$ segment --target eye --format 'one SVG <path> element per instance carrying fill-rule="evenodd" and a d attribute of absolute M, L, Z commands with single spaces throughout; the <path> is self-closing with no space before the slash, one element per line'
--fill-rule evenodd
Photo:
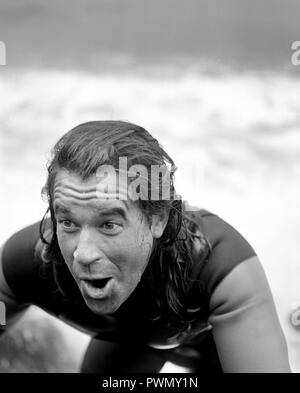
<path fill-rule="evenodd" d="M 107 221 L 109 222 L 106 222 L 101 225 L 101 229 L 105 231 L 104 232 L 111 234 L 116 234 L 122 231 L 122 225 L 118 223 Z"/>
<path fill-rule="evenodd" d="M 58 222 L 61 227 L 62 227 L 65 232 L 74 232 L 76 230 L 76 226 L 72 221 L 68 220 L 62 220 L 58 221 Z"/>

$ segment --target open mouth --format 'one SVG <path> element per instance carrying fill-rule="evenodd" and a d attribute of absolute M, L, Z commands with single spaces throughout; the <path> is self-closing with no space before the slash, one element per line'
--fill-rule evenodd
<path fill-rule="evenodd" d="M 102 278 L 104 279 L 90 280 L 83 280 L 86 281 L 88 284 L 89 285 L 99 289 L 103 289 L 106 285 L 110 279 L 111 278 Z"/>
<path fill-rule="evenodd" d="M 82 280 L 82 284 L 85 292 L 86 292 L 89 297 L 97 298 L 101 298 L 106 296 L 108 293 L 109 289 L 111 285 L 110 285 L 112 281 L 112 277 L 107 277 L 107 278 L 91 280 Z"/>

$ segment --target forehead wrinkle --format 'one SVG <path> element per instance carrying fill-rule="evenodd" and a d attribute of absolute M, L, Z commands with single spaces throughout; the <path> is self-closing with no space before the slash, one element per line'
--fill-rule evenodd
<path fill-rule="evenodd" d="M 76 184 L 65 181 L 58 181 L 54 188 L 54 191 L 62 189 L 69 190 L 81 193 L 81 192 L 86 193 L 92 192 L 96 191 L 97 187 L 97 186 L 100 183 L 97 183 L 97 185 L 77 185 Z"/>
<path fill-rule="evenodd" d="M 85 193 L 87 192 L 76 193 L 78 192 L 60 190 L 56 190 L 54 193 L 54 196 L 59 197 L 59 196 L 76 199 L 82 200 L 86 200 L 99 199 L 99 193 L 93 192 Z"/>
<path fill-rule="evenodd" d="M 127 197 L 127 192 L 124 194 L 124 190 L 119 189 L 111 192 L 106 192 L 102 191 L 99 187 L 100 182 L 95 186 L 75 186 L 67 182 L 58 182 L 54 188 L 54 195 L 62 195 L 68 197 L 72 197 L 76 199 L 87 200 L 96 199 L 105 200 L 107 199 L 124 200 L 124 195 Z"/>
<path fill-rule="evenodd" d="M 102 183 L 96 179 L 92 180 L 92 185 L 90 181 L 87 183 L 75 174 L 75 175 L 62 170 L 56 178 L 53 195 L 55 200 L 60 200 L 67 203 L 83 205 L 89 207 L 89 206 L 96 209 L 100 207 L 90 206 L 95 203 L 101 203 L 101 208 L 103 204 L 110 207 L 110 203 L 114 203 L 113 207 L 118 206 L 124 208 L 126 212 L 135 207 L 135 203 L 128 198 L 127 190 L 121 190 L 117 190 L 117 194 L 112 193 L 103 193 L 99 187 Z M 126 191 L 126 196 L 123 192 Z"/>
<path fill-rule="evenodd" d="M 121 200 L 111 200 L 96 198 L 92 199 L 88 199 L 74 198 L 60 193 L 56 193 L 53 206 L 55 211 L 61 210 L 66 212 L 75 213 L 71 206 L 81 206 L 92 210 L 98 215 L 116 214 L 127 215 L 128 210 L 128 202 Z"/>
<path fill-rule="evenodd" d="M 70 193 L 60 191 L 56 191 L 54 194 L 54 199 L 62 198 L 63 199 L 67 199 L 71 201 L 79 201 L 86 202 L 93 201 L 97 202 L 110 201 L 122 201 L 122 199 L 120 199 L 118 194 L 114 194 L 110 193 L 111 194 L 98 192 L 96 193 L 84 193 L 80 194 L 74 193 L 68 192 Z M 128 210 L 127 206 L 125 204 L 126 210 Z"/>

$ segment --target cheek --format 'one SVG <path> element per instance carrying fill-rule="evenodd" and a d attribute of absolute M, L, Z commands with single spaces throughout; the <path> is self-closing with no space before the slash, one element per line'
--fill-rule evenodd
<path fill-rule="evenodd" d="M 58 244 L 61 252 L 66 263 L 69 265 L 71 262 L 73 254 L 76 248 L 76 242 L 69 237 L 71 236 L 67 236 L 58 230 L 57 233 Z"/>
<path fill-rule="evenodd" d="M 141 226 L 137 226 L 126 233 L 126 235 L 119 238 L 112 242 L 106 255 L 123 273 L 126 277 L 126 280 L 130 281 L 130 276 L 132 280 L 136 280 L 136 277 L 140 277 L 148 263 L 152 248 L 152 237 L 150 231 Z"/>
<path fill-rule="evenodd" d="M 135 240 L 136 239 L 137 246 L 148 249 L 152 247 L 153 241 L 153 237 L 150 228 L 145 224 L 137 228 Z"/>
<path fill-rule="evenodd" d="M 153 238 L 150 230 L 148 227 L 142 226 L 144 227 L 137 228 L 134 239 L 135 243 L 135 248 L 137 255 L 137 257 L 141 264 L 145 264 L 146 265 L 149 259 L 151 253 L 153 242 Z"/>

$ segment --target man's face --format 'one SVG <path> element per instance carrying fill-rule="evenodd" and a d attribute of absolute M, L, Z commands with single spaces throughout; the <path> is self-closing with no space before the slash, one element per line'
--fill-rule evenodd
<path fill-rule="evenodd" d="M 117 310 L 136 288 L 147 265 L 152 249 L 154 237 L 160 237 L 163 232 L 164 224 L 157 216 L 153 216 L 152 224 L 150 225 L 141 211 L 133 202 L 127 200 L 105 199 L 100 199 L 96 188 L 99 180 L 95 175 L 84 181 L 75 173 L 60 169 L 56 177 L 54 191 L 54 207 L 57 224 L 57 236 L 60 249 L 66 263 L 77 284 L 88 307 L 97 314 L 101 315 L 110 314 Z"/>

